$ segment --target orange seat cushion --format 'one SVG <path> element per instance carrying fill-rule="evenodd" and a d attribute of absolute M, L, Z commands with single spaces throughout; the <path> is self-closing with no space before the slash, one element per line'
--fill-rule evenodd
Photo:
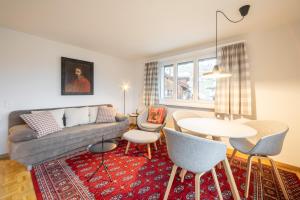
<path fill-rule="evenodd" d="M 164 112 L 166 112 L 165 108 L 161 107 L 150 107 L 148 111 L 148 117 L 147 121 L 151 123 L 158 124 L 162 124 L 164 122 L 164 118 L 166 113 Z"/>

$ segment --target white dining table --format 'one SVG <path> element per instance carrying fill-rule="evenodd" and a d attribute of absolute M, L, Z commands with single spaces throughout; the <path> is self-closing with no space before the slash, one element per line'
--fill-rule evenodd
<path fill-rule="evenodd" d="M 213 140 L 220 141 L 222 140 L 222 137 L 229 138 L 245 138 L 254 136 L 258 133 L 256 130 L 250 127 L 234 121 L 221 120 L 214 118 L 186 118 L 177 121 L 178 126 L 189 131 L 193 132 L 194 135 L 198 133 L 199 135 L 204 136 L 202 135 L 212 136 Z M 240 196 L 233 176 L 227 156 L 224 161 L 222 161 L 232 192 L 234 199 L 240 200 Z"/>

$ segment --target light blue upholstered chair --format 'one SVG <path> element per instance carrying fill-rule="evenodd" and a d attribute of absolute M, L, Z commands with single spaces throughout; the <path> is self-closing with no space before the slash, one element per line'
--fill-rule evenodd
<path fill-rule="evenodd" d="M 244 123 L 244 124 L 253 128 L 257 130 L 258 134 L 255 138 L 230 138 L 230 144 L 234 147 L 234 151 L 230 159 L 230 163 L 232 161 L 237 151 L 244 153 L 249 155 L 248 160 L 247 174 L 246 181 L 245 197 L 248 198 L 251 171 L 251 167 L 253 158 L 257 158 L 259 162 L 260 171 L 262 171 L 261 159 L 267 159 L 269 160 L 277 178 L 283 192 L 285 199 L 289 199 L 286 190 L 282 181 L 279 173 L 274 161 L 268 156 L 273 156 L 277 155 L 281 152 L 284 140 L 287 133 L 289 129 L 287 125 L 280 122 L 272 121 L 258 120 L 254 120 L 250 121 Z"/>
<path fill-rule="evenodd" d="M 226 155 L 226 145 L 221 142 L 209 140 L 191 135 L 182 133 L 168 128 L 164 128 L 166 139 L 168 153 L 170 158 L 174 163 L 171 174 L 165 194 L 164 200 L 168 199 L 169 194 L 176 172 L 178 167 L 182 168 L 195 173 L 195 199 L 200 200 L 200 177 L 208 171 L 212 172 L 213 177 L 218 193 L 220 199 L 223 199 L 219 185 L 216 173 L 214 168 L 219 162 L 224 160 Z"/>

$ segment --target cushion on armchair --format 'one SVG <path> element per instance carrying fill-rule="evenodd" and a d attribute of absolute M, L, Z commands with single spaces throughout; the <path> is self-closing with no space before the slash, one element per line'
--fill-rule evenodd
<path fill-rule="evenodd" d="M 165 114 L 166 111 L 164 107 L 150 107 L 148 113 L 148 117 L 147 121 L 151 123 L 158 124 L 162 124 L 164 121 L 165 116 L 166 112 Z"/>
<path fill-rule="evenodd" d="M 161 124 L 157 124 L 146 122 L 142 123 L 141 122 L 141 126 L 147 129 L 155 129 L 153 130 L 158 129 L 163 125 Z"/>

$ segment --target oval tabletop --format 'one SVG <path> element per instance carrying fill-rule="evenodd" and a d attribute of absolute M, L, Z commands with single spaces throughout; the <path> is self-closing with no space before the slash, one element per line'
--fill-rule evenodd
<path fill-rule="evenodd" d="M 178 121 L 177 123 L 181 128 L 197 133 L 204 135 L 219 137 L 241 138 L 251 137 L 256 135 L 257 131 L 254 129 L 250 127 L 237 122 L 231 121 L 221 120 L 213 118 L 186 118 Z"/>

